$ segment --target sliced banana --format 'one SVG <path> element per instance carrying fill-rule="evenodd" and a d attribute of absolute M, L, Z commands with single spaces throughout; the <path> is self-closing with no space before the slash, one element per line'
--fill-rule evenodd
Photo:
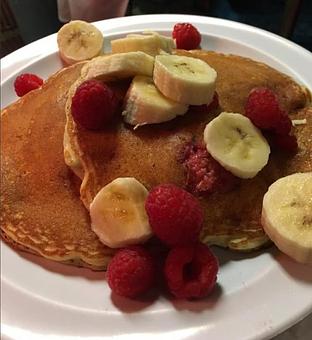
<path fill-rule="evenodd" d="M 129 245 L 142 243 L 152 236 L 152 232 L 145 209 L 145 201 L 149 191 L 138 181 L 134 178 L 125 178 L 118 178 L 113 181 L 101 189 L 95 197 L 90 206 L 91 226 L 92 230 L 96 233 L 102 243 L 111 248 L 119 248 Z"/>
<path fill-rule="evenodd" d="M 193 105 L 199 105 L 211 103 L 216 87 L 216 81 L 217 75 L 216 71 L 203 61 L 196 58 L 173 55 L 160 55 L 155 57 L 155 62 L 153 78 L 158 89 L 167 97 L 177 102 Z"/>
<path fill-rule="evenodd" d="M 154 58 L 146 53 L 139 51 L 135 52 L 131 52 L 115 54 L 108 55 L 95 58 L 87 63 L 81 70 L 81 76 L 84 80 L 88 80 L 94 78 L 98 78 L 105 81 L 112 81 L 132 77 L 138 75 L 152 76 L 153 72 L 154 64 Z"/>
<path fill-rule="evenodd" d="M 161 35 L 156 32 L 151 31 L 147 31 L 142 34 L 129 34 L 124 38 L 113 40 L 111 42 L 112 53 L 120 53 L 134 51 L 141 51 L 153 56 L 157 55 L 164 51 L 164 52 L 171 53 L 173 48 L 175 48 L 175 44 L 172 38 Z"/>
<path fill-rule="evenodd" d="M 270 152 L 270 147 L 258 128 L 255 127 L 247 117 L 237 113 L 232 113 L 224 112 L 207 124 L 204 133 L 204 140 L 208 151 L 212 156 L 216 160 L 226 169 L 238 177 L 245 178 L 252 178 L 267 164 Z"/>
<path fill-rule="evenodd" d="M 298 173 L 287 176 L 278 180 L 271 185 L 264 196 L 261 221 L 264 229 L 267 234 L 280 250 L 294 259 L 299 262 L 308 264 L 312 264 L 312 171 L 305 173 Z"/>
<path fill-rule="evenodd" d="M 185 114 L 188 109 L 187 105 L 175 102 L 163 96 L 158 90 L 154 84 L 152 77 L 136 76 L 133 80 L 125 98 L 125 103 L 123 112 L 124 120 L 128 123 L 136 126 L 159 123 L 171 120 L 177 116 Z"/>
<path fill-rule="evenodd" d="M 89 23 L 79 20 L 75 20 L 70 22 L 66 24 L 58 31 L 57 36 L 57 41 L 60 55 L 64 62 L 70 65 L 80 61 L 91 59 L 101 54 L 103 46 L 104 39 L 102 33 L 93 25 Z"/>

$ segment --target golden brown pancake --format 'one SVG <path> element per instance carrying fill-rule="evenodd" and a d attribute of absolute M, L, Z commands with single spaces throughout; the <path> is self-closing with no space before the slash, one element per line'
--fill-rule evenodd
<path fill-rule="evenodd" d="M 80 180 L 65 166 L 63 154 L 63 139 L 65 120 L 65 105 L 68 90 L 80 75 L 81 64 L 66 69 L 51 77 L 42 88 L 32 92 L 2 111 L 1 118 L 1 233 L 3 238 L 15 248 L 41 255 L 49 259 L 103 270 L 110 259 L 111 250 L 102 245 L 90 228 L 89 214 L 79 199 Z M 205 241 L 241 250 L 257 248 L 268 240 L 259 224 L 262 197 L 271 181 L 283 175 L 299 171 L 311 171 L 311 150 L 312 114 L 310 109 L 299 109 L 305 106 L 306 92 L 290 79 L 262 64 L 243 58 L 196 51 L 197 56 L 205 58 L 219 72 L 218 89 L 222 110 L 241 111 L 246 95 L 252 87 L 263 85 L 271 87 L 280 95 L 284 106 L 294 112 L 293 117 L 307 118 L 307 124 L 294 128 L 299 140 L 300 152 L 293 157 L 275 154 L 266 168 L 254 179 L 245 181 L 233 192 L 226 194 L 214 194 L 201 201 L 205 211 L 205 226 L 203 237 Z M 219 112 L 204 116 L 188 114 L 169 123 L 143 127 L 135 131 L 125 126 L 119 118 L 103 132 L 92 132 L 78 129 L 69 121 L 67 148 L 67 160 L 72 157 L 71 167 L 85 180 L 80 190 L 86 206 L 102 186 L 119 176 L 135 176 L 149 188 L 160 183 L 172 182 L 184 186 L 185 174 L 177 156 L 184 144 L 194 137 L 200 140 L 205 124 Z M 237 69 L 231 69 L 234 63 Z"/>
<path fill-rule="evenodd" d="M 81 198 L 87 208 L 99 190 L 117 177 L 134 177 L 150 189 L 158 184 L 171 183 L 184 187 L 187 174 L 178 158 L 186 144 L 192 141 L 202 142 L 204 128 L 208 122 L 222 111 L 237 112 L 244 113 L 244 105 L 249 92 L 255 87 L 264 86 L 271 88 L 280 97 L 282 107 L 291 114 L 293 119 L 304 116 L 307 120 L 307 124 L 294 128 L 299 141 L 299 152 L 295 155 L 280 154 L 280 152 L 272 152 L 268 165 L 253 179 L 241 181 L 235 189 L 227 193 L 216 193 L 206 197 L 199 197 L 205 216 L 202 239 L 207 242 L 240 250 L 249 250 L 257 248 L 266 243 L 268 239 L 260 224 L 260 218 L 263 195 L 273 181 L 290 173 L 302 171 L 312 171 L 311 161 L 312 155 L 311 141 L 312 125 L 311 109 L 307 109 L 308 92 L 289 77 L 265 65 L 246 58 L 204 51 L 183 52 L 179 50 L 177 53 L 201 58 L 218 72 L 217 89 L 221 107 L 215 112 L 204 114 L 189 113 L 170 122 L 156 125 L 146 125 L 135 130 L 130 126 L 126 126 L 120 118 L 100 132 L 89 131 L 75 125 L 69 113 L 67 131 L 75 162 L 82 168 L 83 182 L 81 188 Z"/>
<path fill-rule="evenodd" d="M 63 140 L 65 120 L 64 106 L 66 101 L 68 88 L 76 79 L 80 73 L 81 65 L 76 65 L 59 72 L 46 81 L 42 88 L 31 92 L 2 111 L 1 118 L 1 227 L 2 237 L 14 247 L 46 257 L 53 260 L 104 270 L 112 252 L 102 244 L 90 228 L 89 214 L 79 199 L 79 192 L 80 182 L 64 162 L 63 151 Z"/>

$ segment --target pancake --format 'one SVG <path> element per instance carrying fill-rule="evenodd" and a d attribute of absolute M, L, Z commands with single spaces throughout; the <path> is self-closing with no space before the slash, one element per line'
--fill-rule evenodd
<path fill-rule="evenodd" d="M 81 64 L 62 70 L 46 81 L 42 88 L 31 92 L 1 112 L 1 230 L 2 238 L 15 248 L 44 256 L 49 259 L 96 269 L 104 269 L 110 258 L 112 251 L 104 246 L 91 230 L 90 225 L 89 215 L 79 198 L 80 181 L 65 164 L 63 153 L 63 140 L 65 121 L 64 107 L 66 102 L 68 89 L 80 73 Z"/>
<path fill-rule="evenodd" d="M 311 171 L 311 150 L 312 114 L 311 109 L 306 107 L 307 92 L 289 78 L 266 66 L 244 58 L 197 51 L 193 55 L 206 59 L 219 73 L 217 88 L 222 109 L 206 116 L 189 114 L 164 124 L 142 127 L 134 131 L 118 118 L 105 131 L 93 132 L 78 129 L 68 115 L 63 151 L 63 143 L 65 119 L 65 105 L 70 87 L 79 77 L 83 62 L 59 72 L 46 81 L 42 88 L 31 92 L 1 112 L 1 232 L 2 238 L 16 249 L 40 255 L 53 260 L 99 270 L 105 269 L 113 251 L 105 247 L 91 230 L 88 212 L 79 198 L 79 191 L 87 208 L 99 188 L 119 176 L 135 176 L 149 188 L 160 183 L 170 182 L 183 186 L 185 182 L 185 173 L 177 157 L 185 144 L 194 139 L 200 140 L 205 124 L 222 110 L 242 111 L 243 103 L 251 87 L 263 85 L 273 88 L 282 99 L 282 104 L 292 112 L 292 118 L 307 118 L 307 124 L 296 127 L 300 150 L 294 157 L 276 154 L 272 156 L 268 165 L 256 178 L 244 181 L 236 190 L 227 194 L 214 194 L 200 200 L 205 212 L 205 225 L 202 238 L 205 242 L 241 250 L 250 250 L 262 246 L 268 240 L 259 223 L 262 197 L 269 184 L 278 177 L 298 171 Z M 83 181 L 82 186 L 80 181 L 65 164 L 63 152 L 67 163 Z"/>
<path fill-rule="evenodd" d="M 309 96 L 308 91 L 287 76 L 264 64 L 242 57 L 203 51 L 176 51 L 180 54 L 201 58 L 218 72 L 217 90 L 221 107 L 212 113 L 198 114 L 190 112 L 169 122 L 156 125 L 146 125 L 134 130 L 131 126 L 125 125 L 120 117 L 100 132 L 88 131 L 75 124 L 70 113 L 70 97 L 67 104 L 67 119 L 66 131 L 68 147 L 71 151 L 71 157 L 79 168 L 79 172 L 83 181 L 80 190 L 81 198 L 87 209 L 99 190 L 117 177 L 134 177 L 149 189 L 159 184 L 170 183 L 185 187 L 186 175 L 179 158 L 187 144 L 194 141 L 202 142 L 204 128 L 208 122 L 222 111 L 243 113 L 247 95 L 253 87 L 266 86 L 276 92 L 280 99 L 282 107 L 290 113 L 292 120 L 303 117 L 307 119 L 307 124 L 299 126 L 294 129 L 299 141 L 299 151 L 295 156 L 273 151 L 268 164 L 255 178 L 241 181 L 235 189 L 227 193 L 217 193 L 204 197 L 198 197 L 203 208 L 205 217 L 203 231 L 201 237 L 204 242 L 242 251 L 256 249 L 266 244 L 268 240 L 260 224 L 260 218 L 263 196 L 269 185 L 277 179 L 293 172 L 312 171 L 312 151 L 311 144 L 312 122 L 311 108 L 307 107 Z"/>

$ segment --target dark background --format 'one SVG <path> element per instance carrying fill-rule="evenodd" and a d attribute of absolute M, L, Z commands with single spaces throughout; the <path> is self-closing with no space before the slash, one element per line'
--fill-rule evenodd
<path fill-rule="evenodd" d="M 130 0 L 126 15 L 150 14 L 163 13 L 177 13 L 192 14 L 216 17 L 233 20 L 262 28 L 286 37 L 309 50 L 312 51 L 312 0 L 259 0 L 255 1 L 249 0 L 181 0 L 177 1 L 163 0 Z M 32 41 L 58 31 L 62 24 L 58 19 L 56 0 L 1 0 L 1 57 Z M 98 0 L 101 1 L 110 1 L 108 0 Z"/>

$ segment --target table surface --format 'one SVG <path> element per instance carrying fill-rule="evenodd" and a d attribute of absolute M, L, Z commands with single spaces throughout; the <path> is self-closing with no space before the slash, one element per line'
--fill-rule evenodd
<path fill-rule="evenodd" d="M 289 329 L 285 331 L 279 335 L 273 338 L 272 340 L 308 340 L 312 339 L 312 314 L 308 316 L 300 322 L 295 325 Z"/>

